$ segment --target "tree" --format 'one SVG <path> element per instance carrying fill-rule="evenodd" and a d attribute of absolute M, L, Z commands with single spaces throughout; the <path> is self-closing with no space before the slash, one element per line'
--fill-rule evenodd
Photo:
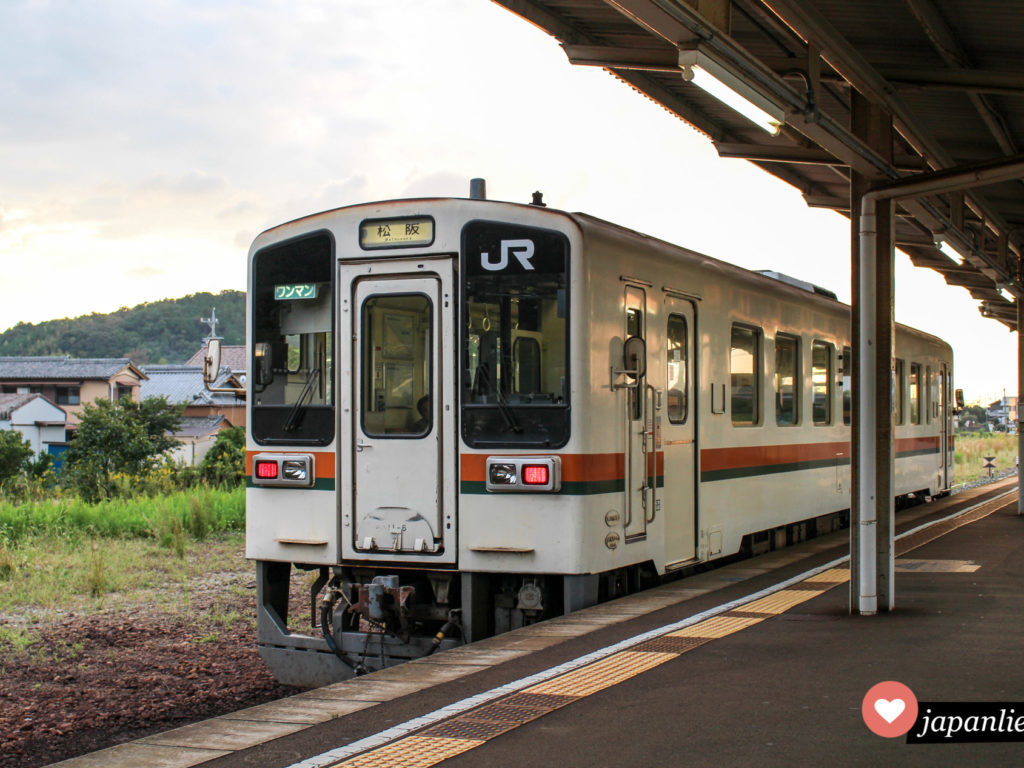
<path fill-rule="evenodd" d="M 0 430 L 0 486 L 26 469 L 30 462 L 33 455 L 31 444 L 16 430 Z"/>
<path fill-rule="evenodd" d="M 164 397 L 148 398 L 140 404 L 125 396 L 116 402 L 98 400 L 92 404 L 85 405 L 79 426 L 67 454 L 67 480 L 86 500 L 93 501 L 114 495 L 116 474 L 135 478 L 153 467 L 161 455 L 176 444 L 169 434 L 179 428 L 184 407 L 172 405 Z"/>

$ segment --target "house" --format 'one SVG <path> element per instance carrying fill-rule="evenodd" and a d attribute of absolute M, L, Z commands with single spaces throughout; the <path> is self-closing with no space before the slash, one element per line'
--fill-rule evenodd
<path fill-rule="evenodd" d="M 65 357 L 0 357 L 0 394 L 40 394 L 64 410 L 68 417 L 68 427 L 73 429 L 78 423 L 85 404 L 98 400 L 116 401 L 127 396 L 137 402 L 141 402 L 141 385 L 147 376 L 127 358 L 108 358 L 76 359 Z"/>
<path fill-rule="evenodd" d="M 202 365 L 160 365 L 146 366 L 142 369 L 146 376 L 141 386 L 142 398 L 164 396 L 170 403 L 185 406 L 184 417 L 196 417 L 222 416 L 229 422 L 226 426 L 243 426 L 246 422 L 245 398 L 229 393 L 209 391 L 204 385 Z M 222 365 L 219 378 L 213 386 L 217 388 L 241 388 L 244 384 L 244 374 L 239 374 Z"/>
<path fill-rule="evenodd" d="M 58 456 L 67 449 L 66 434 L 67 413 L 41 394 L 35 393 L 0 394 L 0 430 L 13 430 L 19 432 L 30 444 L 37 459 L 42 454 Z"/>
<path fill-rule="evenodd" d="M 1018 420 L 1018 398 L 1015 396 L 1008 396 L 1004 395 L 1000 400 L 995 401 L 988 406 L 987 410 L 987 414 L 989 422 L 995 424 L 1001 424 L 1010 431 L 1016 431 L 1016 427 Z"/>
<path fill-rule="evenodd" d="M 146 366 L 142 369 L 146 376 L 141 386 L 142 398 L 162 396 L 170 403 L 185 406 L 181 427 L 173 435 L 180 445 L 171 452 L 173 459 L 196 466 L 212 445 L 219 431 L 234 426 L 244 426 L 246 422 L 245 398 L 228 392 L 212 392 L 206 388 L 203 378 L 203 361 L 206 351 L 204 347 L 184 365 L 158 365 Z M 222 368 L 213 388 L 243 388 L 245 376 L 245 347 L 222 347 Z"/>
<path fill-rule="evenodd" d="M 198 466 L 212 446 L 221 430 L 232 426 L 222 415 L 210 415 L 208 416 L 187 416 L 183 418 L 180 427 L 173 435 L 179 445 L 171 450 L 169 455 L 174 461 L 192 466 Z"/>

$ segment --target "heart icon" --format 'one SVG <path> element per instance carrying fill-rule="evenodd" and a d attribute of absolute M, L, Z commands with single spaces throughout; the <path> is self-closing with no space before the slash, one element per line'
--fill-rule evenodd
<path fill-rule="evenodd" d="M 906 705 L 903 699 L 895 698 L 891 700 L 880 698 L 874 702 L 874 709 L 876 713 L 884 719 L 887 723 L 891 724 L 904 712 Z"/>

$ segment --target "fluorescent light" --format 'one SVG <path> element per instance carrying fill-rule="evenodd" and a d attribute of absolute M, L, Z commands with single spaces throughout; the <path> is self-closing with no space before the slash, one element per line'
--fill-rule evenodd
<path fill-rule="evenodd" d="M 782 109 L 756 91 L 739 76 L 730 71 L 702 50 L 688 49 L 679 51 L 679 63 L 684 79 L 693 83 L 723 103 L 736 111 L 773 136 L 778 134 L 784 121 L 784 113 Z"/>
<path fill-rule="evenodd" d="M 959 265 L 962 265 L 966 262 L 964 256 L 946 240 L 939 240 L 937 244 L 940 251 Z"/>
<path fill-rule="evenodd" d="M 1014 303 L 1016 299 L 1008 290 L 1004 288 L 1000 288 L 999 291 L 1000 295 L 1007 301 L 1011 303 Z"/>

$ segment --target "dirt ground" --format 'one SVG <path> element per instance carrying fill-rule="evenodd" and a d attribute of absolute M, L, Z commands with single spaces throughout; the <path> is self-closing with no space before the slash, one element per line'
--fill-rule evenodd
<path fill-rule="evenodd" d="M 298 690 L 277 684 L 257 654 L 254 637 L 255 594 L 254 573 L 220 573 L 190 594 L 188 612 L 153 609 L 152 604 L 122 606 L 91 615 L 67 614 L 44 625 L 38 640 L 22 650 L 7 649 L 0 652 L 0 768 L 33 768 L 285 696 Z M 238 619 L 230 622 L 205 620 L 204 615 L 222 615 L 222 598 L 228 586 L 247 586 L 250 598 L 237 600 Z"/>

